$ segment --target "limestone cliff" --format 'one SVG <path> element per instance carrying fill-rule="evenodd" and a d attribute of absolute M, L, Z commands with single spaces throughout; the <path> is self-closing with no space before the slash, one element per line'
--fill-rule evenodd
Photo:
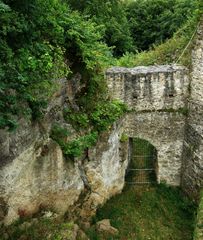
<path fill-rule="evenodd" d="M 43 209 L 51 209 L 59 214 L 63 214 L 68 211 L 77 211 L 80 217 L 87 218 L 94 214 L 98 205 L 103 203 L 114 194 L 118 193 L 122 190 L 124 183 L 125 170 L 127 166 L 128 159 L 127 152 L 121 156 L 120 149 L 124 143 L 121 144 L 119 139 L 122 131 L 121 123 L 115 124 L 110 131 L 103 134 L 95 147 L 89 150 L 88 158 L 76 158 L 74 161 L 65 159 L 59 145 L 50 138 L 50 133 L 51 125 L 56 122 L 67 129 L 72 133 L 72 137 L 76 134 L 74 129 L 63 120 L 63 108 L 68 102 L 74 105 L 74 86 L 70 84 L 76 81 L 71 82 L 64 79 L 60 81 L 60 90 L 55 95 L 50 103 L 43 121 L 34 124 L 34 123 L 22 120 L 20 126 L 17 131 L 12 133 L 2 130 L 0 140 L 1 146 L 0 151 L 1 161 L 0 175 L 1 179 L 0 188 L 0 217 L 5 223 L 9 223 L 21 216 L 31 215 L 36 212 Z M 76 210 L 73 205 L 80 201 L 80 195 L 85 195 L 84 201 Z"/>

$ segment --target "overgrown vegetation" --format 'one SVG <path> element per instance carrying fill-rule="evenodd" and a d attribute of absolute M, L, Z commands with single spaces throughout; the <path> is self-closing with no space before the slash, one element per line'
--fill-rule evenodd
<path fill-rule="evenodd" d="M 129 22 L 130 28 L 134 43 L 134 46 L 139 50 L 148 50 L 151 46 L 156 45 L 162 43 L 167 39 L 171 38 L 176 31 L 189 19 L 193 16 L 195 11 L 197 8 L 198 1 L 196 0 L 190 1 L 192 0 L 137 0 L 131 2 L 127 7 L 127 17 Z"/>
<path fill-rule="evenodd" d="M 196 30 L 200 15 L 198 11 L 194 16 L 189 19 L 184 26 L 183 26 L 175 33 L 173 37 L 162 44 L 155 46 L 154 45 L 150 51 L 144 51 L 137 54 L 129 53 L 126 54 L 117 61 L 117 65 L 122 66 L 126 66 L 130 67 L 141 66 L 158 65 L 175 63 L 182 64 L 190 68 L 191 60 L 191 52 L 193 45 L 192 37 L 193 37 Z M 191 43 L 188 45 L 189 41 Z"/>
<path fill-rule="evenodd" d="M 7 127 L 12 130 L 16 125 L 16 116 L 27 115 L 35 119 L 41 116 L 46 105 L 54 90 L 54 80 L 66 76 L 71 72 L 75 65 L 80 64 L 88 73 L 87 87 L 92 86 L 91 93 L 92 94 L 100 90 L 100 82 L 93 76 L 100 73 L 110 60 L 111 56 L 110 49 L 101 41 L 102 29 L 90 20 L 85 20 L 79 13 L 70 11 L 68 5 L 59 0 L 47 0 L 49 1 L 37 0 L 33 1 L 29 0 L 18 1 L 6 0 L 0 2 L 0 65 L 0 128 Z"/>
<path fill-rule="evenodd" d="M 144 240 L 148 239 L 153 240 L 164 240 L 168 239 L 179 240 L 191 240 L 192 238 L 194 225 L 194 215 L 196 206 L 185 197 L 183 196 L 178 188 L 167 187 L 163 184 L 156 187 L 134 187 L 126 186 L 122 194 L 115 196 L 110 200 L 101 208 L 97 211 L 97 215 L 92 220 L 92 225 L 86 233 L 91 240 L 117 240 L 121 239 L 136 240 Z M 71 222 L 64 222 L 64 219 L 56 218 L 48 218 L 38 216 L 38 218 L 32 219 L 22 219 L 8 227 L 0 227 L 1 235 L 1 239 L 15 240 L 19 239 L 40 240 L 38 239 L 51 240 L 71 239 L 74 234 L 74 224 Z M 112 226 L 116 227 L 119 231 L 119 235 L 115 236 L 104 235 L 97 233 L 94 224 L 98 221 L 106 218 L 110 219 Z M 195 238 L 198 240 L 202 238 Z"/>
<path fill-rule="evenodd" d="M 105 83 L 99 75 L 105 67 L 116 63 L 112 56 L 112 52 L 116 56 L 127 54 L 119 60 L 119 65 L 144 65 L 164 63 L 174 60 L 188 40 L 191 30 L 181 30 L 172 40 L 168 41 L 164 47 L 158 47 L 149 54 L 143 53 L 133 56 L 129 52 L 135 52 L 139 49 L 147 49 L 150 45 L 164 40 L 169 37 L 197 10 L 196 1 L 180 0 L 157 0 L 151 4 L 147 0 L 138 1 L 126 4 L 126 1 L 115 0 L 101 1 L 95 0 L 91 1 L 53 0 L 44 1 L 40 0 L 25 0 L 21 1 L 1 0 L 0 5 L 0 86 L 0 128 L 7 127 L 12 130 L 17 126 L 17 118 L 24 116 L 35 119 L 41 118 L 43 111 L 56 88 L 54 81 L 75 71 L 76 66 L 80 66 L 80 71 L 87 73 L 84 79 L 86 86 L 85 91 L 78 101 L 84 109 L 97 99 L 103 100 L 101 96 L 105 96 Z M 195 26 L 191 22 L 189 29 Z M 70 9 L 69 4 L 72 9 L 80 11 L 76 12 Z M 140 43 L 146 45 L 141 47 Z"/>
<path fill-rule="evenodd" d="M 201 191 L 200 198 L 200 200 L 198 210 L 196 222 L 195 227 L 194 236 L 194 240 L 201 240 L 203 237 L 203 191 Z"/>
<path fill-rule="evenodd" d="M 69 239 L 73 239 L 74 234 L 74 223 L 72 222 L 64 222 L 60 219 L 58 218 L 52 219 L 54 218 L 39 217 L 39 219 L 35 218 L 35 221 L 31 219 L 24 219 L 25 221 L 24 228 L 23 226 L 23 222 L 22 220 L 17 222 L 6 228 L 2 229 L 1 234 L 1 239 L 16 240 L 22 239 L 31 240 L 37 240 L 41 239 L 46 240 L 58 240 Z"/>
<path fill-rule="evenodd" d="M 133 41 L 130 30 L 130 27 L 128 23 L 125 6 L 123 2 L 119 0 L 108 0 L 104 1 L 94 0 L 89 1 L 85 0 L 79 1 L 72 0 L 68 0 L 72 8 L 79 11 L 87 18 L 93 20 L 97 24 L 103 26 L 104 30 L 103 40 L 107 43 L 107 45 L 114 48 L 113 51 L 114 55 L 117 56 L 124 54 L 122 53 L 133 51 L 134 47 L 133 46 Z"/>
<path fill-rule="evenodd" d="M 69 77 L 78 71 L 82 76 L 81 84 L 85 86 L 75 99 L 78 109 L 64 109 L 64 118 L 78 130 L 78 138 L 67 142 L 67 137 L 53 129 L 51 135 L 61 146 L 66 156 L 78 156 L 95 143 L 100 132 L 107 130 L 126 110 L 122 104 L 109 99 L 103 73 L 104 69 L 108 66 L 115 65 L 133 66 L 170 63 L 176 61 L 189 40 L 198 20 L 198 1 L 180 0 L 155 0 L 152 5 L 150 0 L 128 1 L 114 0 L 102 1 L 94 0 L 88 1 L 34 0 L 0 0 L 0 114 L 0 128 L 15 129 L 19 118 L 24 117 L 35 121 L 42 118 L 48 103 L 57 87 L 56 80 L 62 77 Z M 181 27 L 188 18 L 188 23 L 176 33 L 172 39 L 148 52 L 137 53 L 138 50 L 147 49 L 154 44 L 160 43 L 173 35 L 175 31 Z M 189 58 L 186 54 L 180 61 L 187 64 L 184 60 Z M 60 130 L 66 134 L 65 128 Z M 118 61 L 117 56 L 122 56 Z"/>
<path fill-rule="evenodd" d="M 164 184 L 161 184 L 156 187 L 138 187 L 126 186 L 122 194 L 115 196 L 105 204 L 102 208 L 98 210 L 96 217 L 93 219 L 93 223 L 106 218 L 110 219 L 112 226 L 116 227 L 119 231 L 119 236 L 103 236 L 97 233 L 93 227 L 87 232 L 91 240 L 119 240 L 123 239 L 134 240 L 134 239 L 141 240 L 149 239 L 154 240 L 164 240 L 168 239 L 179 240 L 190 240 L 192 239 L 194 224 L 194 216 L 195 206 L 185 197 L 181 193 L 179 189 L 165 186 Z"/>
<path fill-rule="evenodd" d="M 90 147 L 96 144 L 96 142 L 100 133 L 109 129 L 113 123 L 123 115 L 127 110 L 126 106 L 122 103 L 118 101 L 114 100 L 115 101 L 108 101 L 98 102 L 97 104 L 89 114 L 80 112 L 75 112 L 69 109 L 65 109 L 64 114 L 64 118 L 69 122 L 70 122 L 77 132 L 83 131 L 83 135 L 71 141 L 67 141 L 68 134 L 66 130 L 58 126 L 54 126 L 52 130 L 51 136 L 61 147 L 63 151 L 64 155 L 72 158 L 81 156 L 83 152 Z M 85 129 L 87 134 L 84 134 Z"/>

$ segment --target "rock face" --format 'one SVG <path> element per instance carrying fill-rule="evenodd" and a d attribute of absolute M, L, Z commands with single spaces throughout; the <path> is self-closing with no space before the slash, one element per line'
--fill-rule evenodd
<path fill-rule="evenodd" d="M 127 154 L 120 156 L 119 148 L 122 147 L 120 142 L 121 126 L 117 123 L 110 132 L 104 134 L 101 138 L 96 147 L 89 152 L 89 159 L 84 160 L 78 159 L 73 162 L 65 160 L 58 144 L 49 138 L 47 134 L 41 135 L 41 137 L 34 139 L 32 143 L 28 146 L 26 150 L 22 147 L 22 152 L 11 161 L 6 164 L 2 164 L 0 171 L 1 181 L 0 187 L 1 191 L 1 203 L 2 209 L 0 217 L 7 224 L 20 217 L 31 215 L 41 209 L 52 209 L 58 213 L 63 214 L 75 204 L 79 199 L 84 190 L 88 187 L 88 194 L 80 214 L 84 219 L 88 218 L 94 214 L 98 205 L 103 203 L 110 197 L 122 190 L 124 183 L 125 170 L 128 163 L 128 159 Z"/>
<path fill-rule="evenodd" d="M 127 153 L 121 156 L 119 150 L 124 145 L 120 143 L 120 137 L 122 130 L 121 123 L 115 124 L 111 130 L 102 135 L 94 149 L 89 150 L 89 159 L 76 159 L 73 161 L 64 159 L 62 152 L 58 144 L 49 138 L 51 125 L 56 122 L 70 130 L 74 137 L 74 130 L 62 120 L 62 112 L 66 97 L 70 90 L 67 86 L 67 81 L 61 80 L 61 88 L 51 101 L 44 120 L 34 126 L 31 122 L 22 120 L 22 125 L 13 133 L 9 133 L 5 131 L 1 131 L 0 166 L 0 220 L 7 224 L 20 217 L 31 215 L 42 209 L 50 209 L 57 212 L 58 214 L 62 214 L 75 208 L 74 205 L 85 194 L 87 195 L 84 201 L 82 208 L 79 208 L 79 215 L 86 219 L 94 214 L 98 205 L 103 203 L 109 198 L 122 190 L 124 183 L 125 170 L 127 166 L 128 158 Z"/>
<path fill-rule="evenodd" d="M 115 228 L 111 226 L 110 221 L 109 219 L 104 219 L 96 223 L 96 228 L 98 232 L 105 233 L 112 235 L 115 235 L 119 233 L 119 231 Z"/>

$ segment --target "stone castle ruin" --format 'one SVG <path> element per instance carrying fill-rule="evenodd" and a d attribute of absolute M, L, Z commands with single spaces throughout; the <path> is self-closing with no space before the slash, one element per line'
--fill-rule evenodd
<path fill-rule="evenodd" d="M 61 88 L 51 103 L 44 120 L 39 123 L 34 123 L 21 120 L 21 126 L 13 133 L 0 130 L 0 220 L 8 224 L 15 220 L 22 214 L 31 215 L 43 208 L 52 209 L 60 214 L 77 211 L 81 218 L 86 219 L 94 214 L 98 205 L 102 204 L 112 196 L 122 191 L 125 181 L 125 176 L 130 157 L 130 141 L 121 141 L 122 135 L 132 138 L 139 138 L 147 140 L 157 149 L 157 160 L 156 173 L 158 182 L 165 182 L 170 185 L 179 186 L 194 199 L 198 198 L 200 189 L 203 185 L 203 23 L 198 30 L 195 45 L 192 56 L 192 73 L 182 66 L 175 65 L 128 68 L 111 68 L 106 73 L 109 92 L 113 99 L 119 99 L 127 104 L 130 111 L 107 132 L 103 133 L 95 147 L 89 150 L 88 159 L 77 159 L 73 162 L 67 162 L 64 158 L 59 145 L 50 138 L 51 125 L 56 121 L 72 131 L 71 126 L 64 122 L 62 118 L 63 104 L 69 93 L 68 81 L 60 80 Z"/>

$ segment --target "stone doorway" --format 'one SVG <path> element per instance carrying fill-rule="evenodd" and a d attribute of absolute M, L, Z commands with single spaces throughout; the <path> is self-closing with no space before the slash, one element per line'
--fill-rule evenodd
<path fill-rule="evenodd" d="M 131 138 L 129 139 L 130 151 L 130 158 L 129 165 L 126 176 L 126 183 L 131 184 L 139 184 L 137 185 L 156 183 L 157 181 L 157 151 L 155 147 L 149 142 L 146 140 L 138 138 Z"/>

